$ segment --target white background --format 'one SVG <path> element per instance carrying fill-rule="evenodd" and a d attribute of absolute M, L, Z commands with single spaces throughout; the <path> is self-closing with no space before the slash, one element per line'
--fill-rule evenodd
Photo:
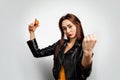
<path fill-rule="evenodd" d="M 38 18 L 40 22 L 40 26 L 35 32 L 39 47 L 42 48 L 52 44 L 57 41 L 60 37 L 60 32 L 58 26 L 58 22 L 60 17 L 67 13 L 72 13 L 76 15 L 81 20 L 83 28 L 85 35 L 92 34 L 96 34 L 97 38 L 97 43 L 94 49 L 93 65 L 93 69 L 91 74 L 88 80 L 120 80 L 120 62 L 119 64 L 120 58 L 119 59 L 120 53 L 120 41 L 119 35 L 120 29 L 120 7 L 119 9 L 120 1 L 118 0 L 0 0 L 0 80 L 53 80 L 52 70 L 53 64 L 53 56 L 46 57 L 42 58 L 34 58 L 26 43 L 29 39 L 28 24 L 34 21 L 35 18 Z"/>

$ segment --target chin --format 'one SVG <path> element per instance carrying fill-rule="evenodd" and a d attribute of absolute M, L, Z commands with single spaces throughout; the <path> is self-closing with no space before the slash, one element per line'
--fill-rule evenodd
<path fill-rule="evenodd" d="M 73 36 L 69 37 L 69 39 L 74 39 L 76 37 L 71 37 Z"/>

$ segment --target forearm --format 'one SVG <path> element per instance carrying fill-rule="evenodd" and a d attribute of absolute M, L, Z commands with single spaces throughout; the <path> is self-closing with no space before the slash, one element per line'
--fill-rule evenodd
<path fill-rule="evenodd" d="M 31 32 L 30 35 L 30 40 L 31 40 L 35 39 L 35 35 L 34 32 Z"/>
<path fill-rule="evenodd" d="M 41 48 L 41 49 L 38 47 L 36 39 L 31 40 L 27 41 L 27 43 L 34 57 L 36 57 L 36 58 L 48 56 L 54 54 L 57 44 L 58 46 L 58 41 L 52 45 L 47 46 L 49 47 Z"/>
<path fill-rule="evenodd" d="M 86 68 L 92 63 L 92 51 L 90 52 L 83 52 L 82 62 L 82 66 Z"/>

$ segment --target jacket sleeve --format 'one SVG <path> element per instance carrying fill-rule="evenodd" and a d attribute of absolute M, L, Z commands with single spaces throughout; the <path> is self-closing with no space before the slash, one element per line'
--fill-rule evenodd
<path fill-rule="evenodd" d="M 80 62 L 80 67 L 81 69 L 83 74 L 82 77 L 86 79 L 88 77 L 89 77 L 92 71 L 92 65 L 93 61 L 87 68 L 84 68 Z M 83 53 L 82 51 L 82 55 L 83 57 Z M 93 52 L 92 57 L 94 54 Z M 81 56 L 81 58 L 82 58 L 82 57 Z M 82 60 L 81 59 L 81 61 L 82 61 Z"/>
<path fill-rule="evenodd" d="M 92 63 L 86 68 L 83 67 L 81 62 L 82 60 L 83 55 L 83 51 L 81 49 L 81 55 L 79 56 L 80 64 L 80 68 L 82 72 L 82 78 L 86 79 L 86 78 L 90 76 L 92 69 Z M 94 54 L 93 52 L 92 56 L 92 58 Z"/>
<path fill-rule="evenodd" d="M 40 49 L 39 49 L 36 39 L 31 40 L 27 41 L 28 46 L 30 49 L 34 57 L 36 57 L 36 58 L 48 56 L 54 54 L 56 46 L 57 46 L 58 42 L 58 41 L 52 45 L 50 45 L 47 47 Z"/>
<path fill-rule="evenodd" d="M 82 77 L 86 79 L 86 78 L 90 76 L 92 69 L 92 63 L 86 68 L 84 68 L 81 64 L 82 76 Z"/>

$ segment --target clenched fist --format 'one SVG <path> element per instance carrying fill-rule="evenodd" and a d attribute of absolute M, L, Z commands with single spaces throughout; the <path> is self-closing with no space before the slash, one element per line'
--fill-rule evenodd
<path fill-rule="evenodd" d="M 34 22 L 35 23 L 31 23 L 28 28 L 28 29 L 30 33 L 34 33 L 36 29 L 39 25 L 39 22 L 36 18 Z"/>
<path fill-rule="evenodd" d="M 82 46 L 84 54 L 88 55 L 92 55 L 93 49 L 96 43 L 96 36 L 94 34 L 90 34 L 87 36 L 85 36 L 84 40 L 83 38 Z"/>

